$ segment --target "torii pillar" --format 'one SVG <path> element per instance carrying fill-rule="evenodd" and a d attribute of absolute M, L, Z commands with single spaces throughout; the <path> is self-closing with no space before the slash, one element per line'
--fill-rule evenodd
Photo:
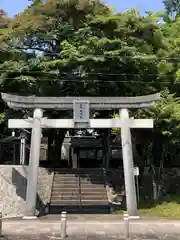
<path fill-rule="evenodd" d="M 35 109 L 33 115 L 32 131 L 31 140 L 31 144 L 29 160 L 28 176 L 27 181 L 26 203 L 26 213 L 24 217 L 24 219 L 32 218 L 36 218 L 36 212 L 37 188 L 38 177 L 39 163 L 40 155 L 41 137 L 42 131 L 41 124 L 41 120 L 43 116 L 43 111 L 40 109 Z"/>
<path fill-rule="evenodd" d="M 129 216 L 133 217 L 138 216 L 137 206 L 137 202 L 135 185 L 134 172 L 133 153 L 132 147 L 131 134 L 129 126 L 129 113 L 127 109 L 121 109 L 119 112 L 120 118 L 122 122 L 121 133 L 122 154 L 123 158 L 124 177 L 125 181 L 126 199 L 126 208 L 127 206 Z"/>

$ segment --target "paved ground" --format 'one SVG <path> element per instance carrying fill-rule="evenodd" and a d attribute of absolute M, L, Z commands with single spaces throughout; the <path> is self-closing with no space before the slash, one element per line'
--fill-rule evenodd
<path fill-rule="evenodd" d="M 68 217 L 67 228 L 67 233 L 68 235 L 67 240 L 107 240 L 124 239 L 124 224 L 119 216 L 105 215 L 73 215 Z M 49 216 L 38 220 L 15 220 L 9 219 L 3 220 L 3 233 L 4 237 L 1 239 L 12 240 L 53 240 L 60 239 L 60 233 L 61 229 L 60 224 L 60 216 L 53 217 Z M 143 219 L 138 220 L 132 220 L 130 227 L 131 231 L 132 239 L 149 240 L 161 239 L 164 240 L 180 240 L 180 221 L 153 220 Z"/>

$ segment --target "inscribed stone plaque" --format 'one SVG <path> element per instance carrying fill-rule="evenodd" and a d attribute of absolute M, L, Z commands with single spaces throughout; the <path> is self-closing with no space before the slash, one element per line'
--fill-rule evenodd
<path fill-rule="evenodd" d="M 74 122 L 79 123 L 88 123 L 89 121 L 89 101 L 85 101 L 77 100 L 75 102 L 74 100 L 73 108 Z"/>

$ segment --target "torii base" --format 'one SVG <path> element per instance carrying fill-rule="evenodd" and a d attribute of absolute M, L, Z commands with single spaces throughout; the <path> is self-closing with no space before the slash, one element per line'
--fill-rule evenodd
<path fill-rule="evenodd" d="M 37 216 L 23 216 L 23 218 L 21 219 L 26 220 L 37 220 Z"/>
<path fill-rule="evenodd" d="M 129 219 L 134 219 L 132 220 L 140 219 L 140 216 L 129 216 Z"/>

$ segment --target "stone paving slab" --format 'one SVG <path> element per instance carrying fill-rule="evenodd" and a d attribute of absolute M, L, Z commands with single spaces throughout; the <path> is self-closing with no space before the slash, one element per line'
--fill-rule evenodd
<path fill-rule="evenodd" d="M 2 238 L 2 240 L 44 240 L 58 240 L 62 239 L 58 236 L 54 237 L 55 236 L 48 236 L 48 237 L 45 235 L 41 235 L 37 236 L 37 235 L 35 236 L 11 236 Z M 122 237 L 117 236 L 113 237 L 109 236 L 95 236 L 91 235 L 93 236 L 87 236 L 85 237 L 81 236 L 67 237 L 66 240 L 107 240 L 124 240 L 124 238 Z M 159 240 L 159 238 L 152 238 L 147 236 L 139 237 L 138 236 L 136 237 L 131 238 L 131 240 Z M 167 240 L 179 240 L 179 238 L 167 238 Z"/>
<path fill-rule="evenodd" d="M 119 215 L 68 215 L 67 226 L 67 233 L 68 235 L 67 240 L 102 240 L 100 239 L 107 240 L 124 239 L 124 223 Z M 3 232 L 4 238 L 1 240 L 41 240 L 60 239 L 60 233 L 61 229 L 60 216 L 58 215 L 56 216 L 48 216 L 35 220 L 9 219 L 3 219 Z M 130 228 L 132 236 L 132 240 L 138 239 L 143 240 L 147 239 L 148 240 L 180 240 L 180 221 L 175 221 L 148 219 L 140 219 L 138 220 L 130 220 Z"/>
<path fill-rule="evenodd" d="M 47 235 L 41 234 L 39 235 L 27 235 L 15 236 L 11 235 L 3 237 L 2 240 L 44 240 L 56 240 L 61 239 L 59 235 Z M 100 235 L 78 236 L 79 235 L 75 236 L 67 237 L 66 240 L 107 240 L 122 240 L 126 239 L 122 236 L 111 236 L 107 235 L 103 234 L 105 235 Z M 171 235 L 164 236 L 160 236 L 142 235 L 136 235 L 131 238 L 131 240 L 179 240 L 180 238 L 179 236 L 169 236 Z"/>
<path fill-rule="evenodd" d="M 49 223 L 46 218 L 46 221 L 42 220 L 9 220 L 3 221 L 3 232 L 4 238 L 1 240 L 35 240 L 60 239 L 60 233 L 61 229 L 59 220 L 50 221 Z M 93 240 L 100 239 L 106 240 L 124 239 L 124 225 L 122 220 L 118 221 L 106 221 L 108 220 L 102 222 L 98 220 L 92 221 L 83 221 L 79 219 L 79 221 L 73 221 L 67 222 L 67 233 L 68 235 L 67 240 Z M 149 221 L 138 220 L 136 221 L 132 221 L 130 227 L 132 236 L 132 240 L 138 239 L 143 240 L 143 239 L 152 240 L 180 240 L 180 221 L 173 221 L 161 220 L 157 221 L 153 220 Z"/>

